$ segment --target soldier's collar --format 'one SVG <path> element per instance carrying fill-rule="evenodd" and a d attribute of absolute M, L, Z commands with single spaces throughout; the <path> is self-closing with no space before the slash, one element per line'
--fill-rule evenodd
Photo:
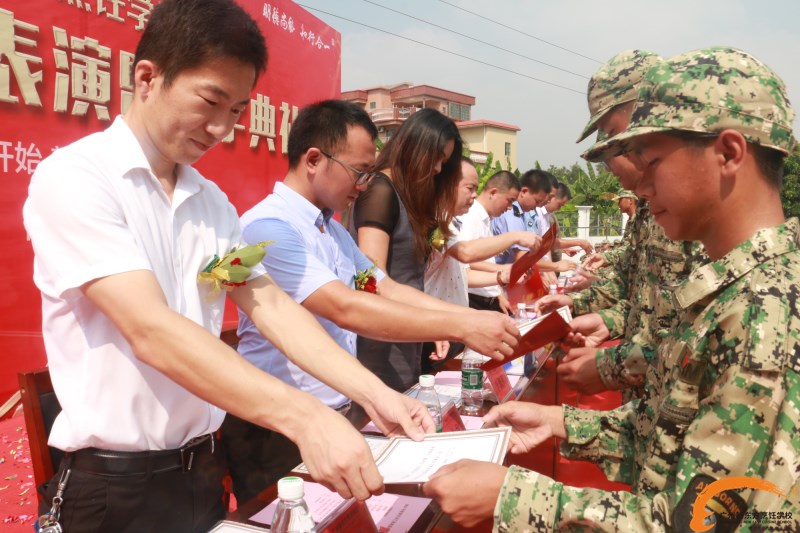
<path fill-rule="evenodd" d="M 763 262 L 797 249 L 796 241 L 800 230 L 800 224 L 797 219 L 793 218 L 778 226 L 758 230 L 751 239 L 740 244 L 723 257 L 699 267 L 692 271 L 686 280 L 679 285 L 675 291 L 675 299 L 679 306 L 684 309 L 729 285 L 751 271 Z"/>

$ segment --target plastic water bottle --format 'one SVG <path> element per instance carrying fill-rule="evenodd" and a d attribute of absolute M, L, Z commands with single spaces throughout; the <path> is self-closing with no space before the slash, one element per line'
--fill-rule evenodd
<path fill-rule="evenodd" d="M 558 289 L 557 284 L 550 284 L 549 287 L 549 295 L 554 295 L 558 294 Z"/>
<path fill-rule="evenodd" d="M 425 405 L 435 424 L 437 433 L 442 431 L 442 414 L 441 405 L 436 391 L 434 387 L 435 379 L 433 375 L 424 374 L 419 377 L 419 390 L 417 394 L 417 399 Z"/>
<path fill-rule="evenodd" d="M 304 482 L 302 478 L 292 476 L 283 478 L 278 481 L 278 493 L 279 501 L 275 511 L 270 531 L 274 533 L 316 533 L 316 525 L 304 499 Z"/>
<path fill-rule="evenodd" d="M 529 320 L 527 309 L 525 303 L 517 303 L 517 311 L 515 315 L 515 321 L 519 324 L 526 322 Z"/>
<path fill-rule="evenodd" d="M 483 371 L 480 367 L 483 361 L 481 355 L 471 350 L 465 350 L 462 361 L 461 375 L 462 395 L 462 409 L 464 414 L 476 416 L 483 405 Z"/>
<path fill-rule="evenodd" d="M 569 278 L 568 274 L 563 273 L 559 276 L 557 284 L 557 293 L 559 294 L 563 294 L 567 285 Z"/>

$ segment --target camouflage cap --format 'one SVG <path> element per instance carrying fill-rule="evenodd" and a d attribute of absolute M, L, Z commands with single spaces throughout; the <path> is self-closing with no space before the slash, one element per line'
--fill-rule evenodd
<path fill-rule="evenodd" d="M 630 150 L 629 139 L 651 133 L 677 131 L 715 134 L 727 129 L 739 131 L 750 142 L 789 154 L 797 144 L 792 129 L 794 112 L 789 101 L 784 83 L 771 69 L 749 54 L 740 50 L 724 47 L 718 47 L 688 52 L 661 62 L 649 70 L 645 77 L 627 129 L 614 137 L 597 143 L 582 155 L 590 161 L 602 161 Z"/>
<path fill-rule="evenodd" d="M 624 198 L 629 198 L 634 200 L 638 200 L 638 197 L 631 191 L 622 189 L 617 195 L 615 195 L 612 199 L 612 201 L 617 201 Z"/>
<path fill-rule="evenodd" d="M 635 100 L 638 92 L 638 85 L 649 68 L 662 58 L 657 55 L 643 50 L 627 50 L 616 55 L 609 60 L 593 74 L 588 84 L 587 97 L 591 117 L 577 142 L 581 142 L 597 129 L 596 123 L 617 105 Z"/>

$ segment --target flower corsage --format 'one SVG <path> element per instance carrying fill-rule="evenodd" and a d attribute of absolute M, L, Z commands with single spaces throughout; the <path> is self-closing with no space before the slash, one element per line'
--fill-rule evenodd
<path fill-rule="evenodd" d="M 199 284 L 211 284 L 212 287 L 208 297 L 208 301 L 214 300 L 219 294 L 221 290 L 232 291 L 235 287 L 245 285 L 247 279 L 250 275 L 250 268 L 258 264 L 265 255 L 265 247 L 274 241 L 263 241 L 256 244 L 238 248 L 234 248 L 220 259 L 216 254 L 198 275 L 197 280 Z"/>
<path fill-rule="evenodd" d="M 356 290 L 364 291 L 369 293 L 376 294 L 378 293 L 377 280 L 375 276 L 375 266 L 371 266 L 370 268 L 364 270 L 358 271 L 354 277 L 355 287 Z"/>
<path fill-rule="evenodd" d="M 431 248 L 440 252 L 443 252 L 446 244 L 446 241 L 439 227 L 437 227 L 431 231 L 429 237 L 429 241 Z"/>

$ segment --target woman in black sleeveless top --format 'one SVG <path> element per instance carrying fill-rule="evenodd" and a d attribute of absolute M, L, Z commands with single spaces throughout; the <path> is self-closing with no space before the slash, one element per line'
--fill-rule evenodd
<path fill-rule="evenodd" d="M 375 169 L 380 172 L 356 201 L 349 217 L 349 228 L 360 249 L 395 281 L 423 290 L 424 270 L 426 258 L 431 249 L 431 236 L 437 229 L 445 240 L 449 237 L 449 224 L 452 218 L 456 189 L 461 177 L 460 162 L 463 144 L 454 122 L 434 109 L 425 108 L 411 115 L 393 135 L 378 156 Z M 394 390 L 403 391 L 415 384 L 420 373 L 422 343 L 391 343 L 372 340 L 358 336 L 357 358 Z"/>

